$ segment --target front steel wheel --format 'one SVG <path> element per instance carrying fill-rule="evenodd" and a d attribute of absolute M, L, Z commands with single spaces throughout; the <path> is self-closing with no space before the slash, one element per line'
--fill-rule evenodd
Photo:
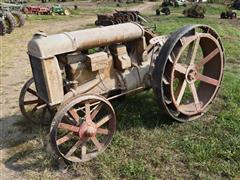
<path fill-rule="evenodd" d="M 56 154 L 66 160 L 72 162 L 82 162 L 90 160 L 103 152 L 110 143 L 116 128 L 116 118 L 114 110 L 112 106 L 108 100 L 101 96 L 97 95 L 80 95 L 75 97 L 71 98 L 66 102 L 61 105 L 53 120 L 50 132 L 51 145 Z"/>

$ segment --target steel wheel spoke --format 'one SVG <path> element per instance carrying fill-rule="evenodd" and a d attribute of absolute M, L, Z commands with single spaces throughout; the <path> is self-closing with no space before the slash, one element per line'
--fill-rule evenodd
<path fill-rule="evenodd" d="M 87 152 L 87 148 L 85 144 L 83 144 L 81 150 L 82 158 L 83 160 L 86 156 Z"/>
<path fill-rule="evenodd" d="M 74 145 L 65 155 L 67 157 L 71 156 L 83 142 L 84 141 L 81 140 L 77 141 Z"/>
<path fill-rule="evenodd" d="M 38 98 L 37 100 L 32 100 L 24 101 L 24 103 L 22 104 L 26 105 L 30 105 L 39 103 L 39 102 Z"/>
<path fill-rule="evenodd" d="M 72 120 L 71 122 L 69 115 L 67 114 L 65 114 L 62 119 L 62 122 L 73 125 L 76 125 L 72 123 L 74 122 Z"/>
<path fill-rule="evenodd" d="M 102 134 L 107 135 L 109 134 L 109 130 L 108 129 L 98 128 L 97 131 L 98 134 Z"/>
<path fill-rule="evenodd" d="M 196 60 L 197 51 L 199 46 L 200 38 L 198 37 L 195 42 L 194 47 L 191 58 L 190 64 L 194 64 L 195 58 Z"/>
<path fill-rule="evenodd" d="M 37 110 L 47 107 L 47 104 L 44 104 L 44 102 L 40 102 L 36 108 L 37 108 Z"/>
<path fill-rule="evenodd" d="M 101 150 L 102 146 L 100 142 L 97 140 L 96 136 L 92 137 L 91 138 L 91 139 L 94 144 L 97 148 L 99 150 Z"/>
<path fill-rule="evenodd" d="M 73 136 L 72 133 L 70 133 L 66 135 L 56 141 L 57 145 L 60 145 L 70 140 L 72 137 Z"/>
<path fill-rule="evenodd" d="M 116 122 L 115 113 L 109 101 L 102 97 L 98 95 L 90 94 L 83 95 L 74 97 L 71 101 L 66 102 L 63 106 L 59 108 L 57 113 L 59 118 L 54 118 L 52 124 L 53 126 L 50 131 L 50 136 L 53 141 L 52 142 L 56 147 L 56 152 L 65 160 L 73 162 L 84 162 L 94 158 L 105 150 L 110 143 L 116 128 Z M 84 109 L 85 113 L 83 113 L 79 110 Z M 94 117 L 95 122 L 91 121 Z M 75 120 L 80 121 L 77 124 Z M 104 114 L 101 114 L 103 110 Z"/>
<path fill-rule="evenodd" d="M 58 128 L 60 128 L 73 132 L 79 132 L 79 127 L 64 123 L 59 123 Z"/>
<path fill-rule="evenodd" d="M 198 75 L 197 79 L 206 83 L 216 86 L 219 84 L 219 81 L 215 79 L 209 77 L 201 74 L 198 74 Z"/>
<path fill-rule="evenodd" d="M 179 105 L 180 104 L 185 91 L 187 85 L 187 81 L 185 80 L 183 80 L 178 87 L 178 89 L 176 91 L 176 97 L 177 95 L 176 104 Z"/>
<path fill-rule="evenodd" d="M 112 118 L 112 115 L 108 115 L 104 117 L 96 124 L 97 128 L 98 128 L 104 124 Z"/>
<path fill-rule="evenodd" d="M 190 43 L 187 55 L 186 62 L 191 62 L 192 54 L 194 42 L 193 42 L 191 43 Z"/>
<path fill-rule="evenodd" d="M 199 68 L 208 62 L 213 58 L 220 52 L 218 48 L 217 48 L 209 54 L 201 60 L 199 64 L 198 63 L 197 68 Z"/>
<path fill-rule="evenodd" d="M 27 90 L 27 92 L 31 93 L 33 95 L 38 97 L 38 96 L 36 92 L 36 91 L 33 90 L 29 87 Z"/>
<path fill-rule="evenodd" d="M 189 83 L 190 89 L 192 93 L 194 99 L 195 105 L 197 112 L 200 108 L 200 105 L 198 96 L 196 88 L 194 83 L 190 83 L 190 85 Z"/>
<path fill-rule="evenodd" d="M 79 123 L 79 119 L 80 119 L 79 115 L 78 115 L 76 110 L 73 108 L 69 110 L 70 115 L 71 115 L 76 122 Z"/>
<path fill-rule="evenodd" d="M 97 106 L 91 114 L 91 119 L 93 120 L 96 116 L 102 107 L 103 105 L 103 103 L 98 104 Z"/>
<path fill-rule="evenodd" d="M 88 122 L 92 121 L 91 120 L 91 115 L 90 108 L 90 104 L 91 103 L 87 102 L 86 101 L 85 106 L 86 120 Z"/>
<path fill-rule="evenodd" d="M 179 72 L 183 74 L 186 74 L 187 68 L 182 65 L 183 64 L 177 63 L 174 65 L 174 69 Z"/>

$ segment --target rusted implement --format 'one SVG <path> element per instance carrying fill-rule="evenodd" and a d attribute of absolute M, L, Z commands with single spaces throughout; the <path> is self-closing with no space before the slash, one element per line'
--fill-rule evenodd
<path fill-rule="evenodd" d="M 111 14 L 101 14 L 97 15 L 97 20 L 95 21 L 95 25 L 100 26 L 107 26 L 117 24 L 129 22 L 134 22 L 141 23 L 141 22 L 143 19 L 138 11 L 116 11 L 115 13 Z"/>
<path fill-rule="evenodd" d="M 185 9 L 183 12 L 183 13 L 186 17 L 197 18 L 204 18 L 205 16 L 206 10 L 205 6 L 201 5 L 203 4 L 196 3 L 194 4 L 190 7 Z"/>
<path fill-rule="evenodd" d="M 210 26 L 200 25 L 189 25 L 182 28 L 170 36 L 157 36 L 135 23 L 126 23 L 111 26 L 63 33 L 49 36 L 43 33 L 37 33 L 29 43 L 28 50 L 33 76 L 24 86 L 20 95 L 20 107 L 23 114 L 29 121 L 44 123 L 51 120 L 50 139 L 54 152 L 60 157 L 67 161 L 76 162 L 88 161 L 104 151 L 111 140 L 116 129 L 116 116 L 110 100 L 128 94 L 152 88 L 161 110 L 178 121 L 187 122 L 202 116 L 206 111 L 208 106 L 216 96 L 222 80 L 224 64 L 224 52 L 222 43 L 217 33 Z"/>

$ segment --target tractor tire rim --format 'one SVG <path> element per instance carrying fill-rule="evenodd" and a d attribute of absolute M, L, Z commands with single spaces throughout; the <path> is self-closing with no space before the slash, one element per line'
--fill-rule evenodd
<path fill-rule="evenodd" d="M 94 95 L 82 95 L 70 99 L 67 103 L 63 103 L 62 107 L 59 107 L 59 110 L 55 116 L 53 120 L 52 127 L 50 131 L 50 134 L 52 146 L 56 153 L 63 158 L 68 161 L 75 162 L 84 162 L 96 157 L 98 155 L 102 153 L 110 143 L 116 128 L 116 119 L 114 110 L 110 103 L 104 98 L 100 96 Z"/>
<path fill-rule="evenodd" d="M 171 86 L 171 95 L 175 106 L 177 110 L 185 115 L 191 116 L 203 113 L 205 109 L 215 96 L 218 89 L 220 85 L 221 80 L 223 71 L 223 54 L 219 43 L 212 35 L 205 33 L 196 33 L 195 35 L 184 37 L 180 39 L 181 42 L 179 47 L 175 48 L 173 52 L 179 52 L 175 54 L 172 52 L 173 59 L 174 59 L 170 82 Z"/>

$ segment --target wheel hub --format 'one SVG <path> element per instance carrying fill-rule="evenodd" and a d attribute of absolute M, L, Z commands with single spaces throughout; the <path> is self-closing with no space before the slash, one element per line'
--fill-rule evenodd
<path fill-rule="evenodd" d="M 189 67 L 189 68 L 186 74 L 185 78 L 188 83 L 192 83 L 196 81 L 198 72 L 197 71 L 194 67 Z"/>
<path fill-rule="evenodd" d="M 95 123 L 91 122 L 84 122 L 80 127 L 79 133 L 79 137 L 82 138 L 89 138 L 95 136 L 97 132 L 97 128 Z"/>

